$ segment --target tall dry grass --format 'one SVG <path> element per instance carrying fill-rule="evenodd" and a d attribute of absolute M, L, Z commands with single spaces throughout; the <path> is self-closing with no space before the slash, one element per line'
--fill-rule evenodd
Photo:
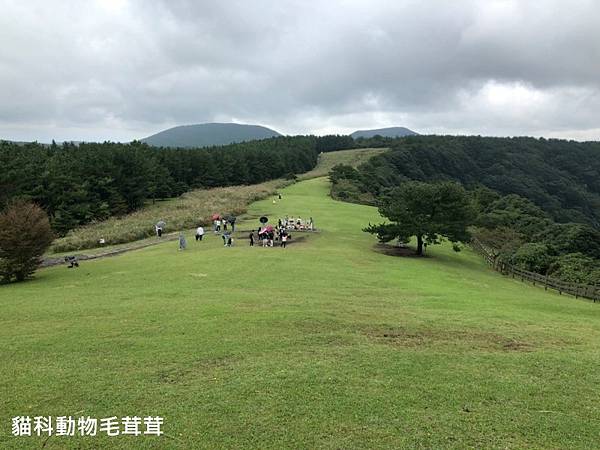
<path fill-rule="evenodd" d="M 111 218 L 105 221 L 90 224 L 71 231 L 64 237 L 57 240 L 52 245 L 51 252 L 56 253 L 87 249 L 98 247 L 99 239 L 104 239 L 107 246 L 135 241 L 150 237 L 155 233 L 154 224 L 161 219 L 167 222 L 166 233 L 196 227 L 200 224 L 206 226 L 212 223 L 210 216 L 215 213 L 226 215 L 239 215 L 245 213 L 249 204 L 258 200 L 263 199 L 292 182 L 284 180 L 273 180 L 261 184 L 246 186 L 238 186 L 190 191 L 177 198 L 158 202 L 147 206 L 135 212 L 119 218 Z"/>

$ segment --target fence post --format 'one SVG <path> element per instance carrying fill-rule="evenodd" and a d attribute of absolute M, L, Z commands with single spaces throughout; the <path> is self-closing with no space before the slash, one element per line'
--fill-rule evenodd
<path fill-rule="evenodd" d="M 544 290 L 547 291 L 549 287 L 554 290 L 558 291 L 559 295 L 562 295 L 563 291 L 578 298 L 581 297 L 591 299 L 595 302 L 600 300 L 600 283 L 596 283 L 592 285 L 588 285 L 577 283 L 570 283 L 562 281 L 559 279 L 551 279 L 548 274 L 541 278 L 539 274 L 529 272 L 529 271 L 517 270 L 510 264 L 505 262 L 498 254 L 487 249 L 478 239 L 474 238 L 472 241 L 473 248 L 481 254 L 489 265 L 495 270 L 506 276 L 510 275 L 514 279 L 519 277 L 523 283 L 526 280 L 532 282 L 535 287 L 538 282 L 544 286 Z M 552 285 L 549 284 L 552 280 Z"/>

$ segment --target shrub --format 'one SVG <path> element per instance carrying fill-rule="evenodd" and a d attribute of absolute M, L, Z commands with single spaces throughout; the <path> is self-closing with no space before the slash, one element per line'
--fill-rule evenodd
<path fill-rule="evenodd" d="M 526 243 L 517 250 L 513 256 L 511 262 L 520 268 L 529 271 L 545 274 L 553 261 L 553 257 L 550 255 L 550 251 L 547 245 L 539 243 Z"/>
<path fill-rule="evenodd" d="M 559 256 L 553 263 L 549 269 L 548 274 L 553 277 L 559 278 L 566 281 L 579 283 L 592 284 L 596 284 L 600 283 L 600 269 L 598 260 L 580 253 L 572 253 Z"/>
<path fill-rule="evenodd" d="M 553 225 L 544 229 L 535 237 L 537 241 L 544 242 L 555 252 L 560 255 L 574 253 L 579 253 L 593 258 L 600 259 L 600 231 L 586 224 L 570 223 L 554 223 Z"/>
<path fill-rule="evenodd" d="M 10 204 L 0 215 L 0 277 L 3 282 L 9 282 L 13 280 L 22 281 L 34 273 L 41 262 L 40 258 L 48 248 L 54 238 L 47 215 L 38 205 L 21 200 L 17 200 Z"/>
<path fill-rule="evenodd" d="M 346 179 L 342 179 L 331 185 L 330 196 L 337 200 L 342 200 L 348 202 L 371 205 L 375 205 L 375 201 L 373 197 L 370 193 L 362 192 L 353 180 Z"/>

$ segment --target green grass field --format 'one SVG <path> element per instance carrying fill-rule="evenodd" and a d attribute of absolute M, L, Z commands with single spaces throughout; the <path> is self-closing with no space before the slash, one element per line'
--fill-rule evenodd
<path fill-rule="evenodd" d="M 468 250 L 456 254 L 447 246 L 430 247 L 428 258 L 399 258 L 374 251 L 374 239 L 360 229 L 378 216 L 374 208 L 332 201 L 326 178 L 314 178 L 283 189 L 283 200 L 273 205 L 271 198 L 250 205 L 250 216 L 311 216 L 322 230 L 286 248 L 249 248 L 242 238 L 231 248 L 223 248 L 220 238 L 210 235 L 199 245 L 188 235 L 189 250 L 179 252 L 175 241 L 112 258 L 87 262 L 75 270 L 58 267 L 38 271 L 34 281 L 0 287 L 0 448 L 255 448 L 259 449 L 308 448 L 598 448 L 600 444 L 600 345 L 600 305 L 547 292 L 507 278 L 487 269 L 480 258 Z M 18 415 L 91 416 L 160 415 L 165 420 L 163 437 L 18 438 L 11 436 L 11 418 Z M 254 221 L 240 224 L 239 230 L 258 226 Z"/>
<path fill-rule="evenodd" d="M 351 149 L 332 152 L 321 153 L 319 156 L 319 160 L 317 166 L 312 170 L 298 176 L 298 180 L 305 180 L 313 178 L 326 176 L 335 165 L 340 164 L 348 165 L 356 167 L 367 161 L 372 157 L 382 153 L 388 150 L 387 148 L 364 148 L 360 149 Z"/>
<path fill-rule="evenodd" d="M 239 215 L 245 213 L 249 204 L 273 194 L 279 189 L 291 184 L 290 180 L 278 179 L 254 185 L 225 187 L 192 190 L 176 198 L 158 201 L 154 204 L 150 203 L 143 208 L 121 217 L 113 217 L 106 220 L 86 225 L 70 231 L 66 236 L 56 239 L 48 252 L 49 256 L 63 255 L 86 250 L 85 254 L 92 254 L 100 239 L 105 239 L 107 248 L 145 239 L 154 236 L 154 224 L 161 219 L 166 220 L 168 232 L 189 228 L 194 228 L 200 223 L 210 225 L 212 213 L 217 213 Z M 317 166 L 314 169 L 298 176 L 300 180 L 326 176 L 335 164 L 344 164 L 357 166 L 374 156 L 388 150 L 379 148 L 367 148 L 363 149 L 352 149 L 320 154 Z"/>

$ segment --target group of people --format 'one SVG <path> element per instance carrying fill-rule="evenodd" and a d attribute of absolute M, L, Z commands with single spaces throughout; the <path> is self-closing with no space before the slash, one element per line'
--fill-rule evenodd
<path fill-rule="evenodd" d="M 273 247 L 276 241 L 278 242 L 280 247 L 285 248 L 289 239 L 292 237 L 284 227 L 279 227 L 276 229 L 272 227 L 262 227 L 257 230 L 258 240 L 262 245 L 262 247 Z M 249 235 L 249 245 L 253 247 L 255 243 L 254 232 L 255 231 L 251 231 Z"/>
<path fill-rule="evenodd" d="M 233 246 L 233 238 L 231 232 L 223 232 L 222 237 L 224 246 L 229 247 Z M 197 226 L 195 233 L 195 238 L 196 242 L 202 241 L 205 233 L 203 226 Z M 185 250 L 187 247 L 187 242 L 184 233 L 180 231 L 179 238 L 179 250 Z"/>
<path fill-rule="evenodd" d="M 224 231 L 222 232 L 228 231 L 228 223 L 231 227 L 231 232 L 235 232 L 235 218 L 232 217 L 228 218 L 223 218 L 219 217 L 214 219 L 213 220 L 213 230 L 215 234 L 220 233 L 218 232 Z"/>
<path fill-rule="evenodd" d="M 290 232 L 293 230 L 298 231 L 315 231 L 313 218 L 305 219 L 286 216 L 277 220 L 277 226 L 266 225 L 267 218 L 265 217 L 260 219 L 266 223 L 255 231 L 251 231 L 248 237 L 250 246 L 253 247 L 256 243 L 265 247 L 271 247 L 278 246 L 285 249 L 292 237 Z M 224 247 L 232 247 L 234 243 L 233 233 L 235 230 L 235 218 L 232 217 L 227 219 L 220 216 L 213 216 L 213 230 L 215 234 L 221 233 Z M 196 242 L 202 241 L 205 234 L 203 226 L 199 225 L 195 231 L 195 238 Z M 184 233 L 180 231 L 178 241 L 180 250 L 185 250 L 187 246 L 187 242 Z M 157 236 L 161 237 L 167 224 L 161 220 L 155 226 Z M 231 231 L 228 230 L 228 223 L 231 227 Z"/>
<path fill-rule="evenodd" d="M 284 219 L 278 219 L 278 228 L 282 227 L 287 230 L 291 230 L 314 231 L 314 222 L 312 216 L 308 219 L 296 218 L 286 216 Z"/>

